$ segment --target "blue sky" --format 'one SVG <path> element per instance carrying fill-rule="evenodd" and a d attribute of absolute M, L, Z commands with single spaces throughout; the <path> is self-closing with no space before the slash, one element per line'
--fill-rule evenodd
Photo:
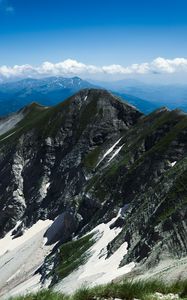
<path fill-rule="evenodd" d="M 177 58 L 185 58 L 187 51 L 187 1 L 185 0 L 117 0 L 89 0 L 68 1 L 60 0 L 0 0 L 0 66 L 4 65 L 9 66 L 29 64 L 36 67 L 46 61 L 55 63 L 70 59 L 86 64 L 98 66 L 115 65 L 129 66 L 135 63 L 140 64 L 147 62 L 149 63 L 158 57 L 160 57 L 171 60 Z"/>

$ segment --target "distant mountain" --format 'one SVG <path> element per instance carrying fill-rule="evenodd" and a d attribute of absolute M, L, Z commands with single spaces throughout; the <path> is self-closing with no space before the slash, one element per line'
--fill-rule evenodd
<path fill-rule="evenodd" d="M 51 106 L 63 101 L 77 92 L 82 89 L 89 88 L 105 88 L 120 97 L 125 101 L 137 107 L 141 111 L 146 114 L 150 113 L 161 106 L 166 106 L 170 109 L 178 108 L 184 111 L 187 111 L 187 86 L 181 85 L 161 85 L 163 86 L 145 84 L 136 80 L 126 80 L 114 82 L 90 82 L 77 77 L 70 78 L 56 77 L 47 77 L 49 78 L 37 79 L 26 79 L 15 82 L 0 84 L 0 116 L 9 114 L 18 110 L 32 102 L 37 102 L 45 106 Z"/>
<path fill-rule="evenodd" d="M 135 101 L 135 105 L 141 110 L 145 113 L 151 111 L 151 109 L 155 107 L 166 106 L 170 109 L 175 109 L 177 108 L 187 112 L 187 85 L 181 84 L 149 84 L 136 80 L 131 79 L 122 80 L 109 82 L 94 82 L 92 83 L 97 84 L 107 89 L 109 89 L 123 95 L 128 95 L 133 96 L 140 99 L 145 99 L 146 103 L 144 103 L 140 108 L 139 104 L 142 104 L 141 101 Z M 130 99 L 129 102 L 133 104 Z"/>
<path fill-rule="evenodd" d="M 144 83 L 144 85 L 124 87 L 123 91 L 133 95 L 141 98 L 148 99 L 153 103 L 155 103 L 159 105 L 164 105 L 172 109 L 178 108 L 187 111 L 187 85 L 145 85 Z"/>
<path fill-rule="evenodd" d="M 83 80 L 78 77 L 71 78 L 55 77 L 48 77 L 50 78 L 36 79 L 25 79 L 20 81 L 3 84 L 0 85 L 0 114 L 1 116 L 9 114 L 18 110 L 32 102 L 37 102 L 43 105 L 47 106 L 51 106 L 56 104 L 71 96 L 77 92 L 82 89 L 100 87 L 87 81 Z M 113 93 L 119 96 L 124 100 L 137 107 L 141 111 L 146 114 L 151 112 L 160 106 L 155 103 L 148 101 L 132 95 L 128 93 L 124 93 L 119 91 Z M 105 87 L 111 91 L 115 87 L 111 82 L 111 88 L 109 83 Z M 100 86 L 102 88 L 102 82 Z"/>
<path fill-rule="evenodd" d="M 132 105 L 136 107 L 142 112 L 146 114 L 148 114 L 152 112 L 158 108 L 160 107 L 160 105 L 156 103 L 151 102 L 146 100 L 141 99 L 141 98 L 124 93 L 112 92 L 116 95 L 120 97 L 125 101 L 129 102 Z"/>
<path fill-rule="evenodd" d="M 24 106 L 32 102 L 38 102 L 43 105 L 50 106 L 54 105 L 63 100 L 71 96 L 75 93 L 82 89 L 87 88 L 92 88 L 97 87 L 92 84 L 88 82 L 77 77 L 70 78 L 56 77 L 47 77 L 49 78 L 37 79 L 25 79 L 20 81 L 14 82 L 5 83 L 0 85 L 0 115 L 5 115 L 9 114 L 18 110 Z"/>

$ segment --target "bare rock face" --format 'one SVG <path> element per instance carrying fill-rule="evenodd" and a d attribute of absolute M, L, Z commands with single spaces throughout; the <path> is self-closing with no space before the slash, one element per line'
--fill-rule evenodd
<path fill-rule="evenodd" d="M 59 241 L 62 243 L 66 242 L 71 239 L 73 233 L 76 231 L 77 227 L 77 221 L 74 215 L 70 213 L 66 212 L 65 212 L 61 214 L 55 219 L 55 220 L 46 232 L 44 236 L 47 238 L 47 245 L 53 244 Z"/>
<path fill-rule="evenodd" d="M 57 242 L 62 243 L 68 241 L 75 235 L 81 235 L 87 232 L 101 222 L 107 222 L 115 215 L 117 210 L 122 207 L 122 213 L 115 226 L 121 227 L 122 231 L 116 239 L 108 245 L 108 257 L 126 240 L 128 243 L 128 252 L 122 261 L 121 265 L 133 261 L 148 268 L 158 263 L 164 255 L 177 258 L 185 257 L 187 253 L 187 207 L 186 203 L 187 163 L 187 116 L 177 111 L 170 111 L 164 108 L 145 116 L 136 109 L 104 90 L 85 89 L 55 107 L 47 108 L 34 103 L 22 110 L 23 118 L 12 128 L 0 136 L 0 238 L 15 226 L 18 220 L 23 221 L 15 233 L 15 237 L 21 235 L 24 229 L 30 227 L 39 219 L 56 219 L 45 235 L 49 244 Z"/>

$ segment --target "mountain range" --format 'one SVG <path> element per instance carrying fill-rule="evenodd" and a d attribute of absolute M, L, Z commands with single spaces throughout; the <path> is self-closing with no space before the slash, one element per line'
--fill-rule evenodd
<path fill-rule="evenodd" d="M 164 82 L 160 83 L 147 83 L 132 79 L 125 79 L 127 80 L 111 81 L 113 82 L 107 81 L 109 82 L 90 81 L 105 88 L 110 90 L 115 91 L 121 94 L 130 95 L 136 97 L 140 99 L 146 99 L 147 102 L 145 108 L 152 109 L 156 107 L 165 106 L 171 109 L 175 109 L 177 108 L 187 112 L 187 84 L 173 83 L 174 84 Z M 152 110 L 147 111 L 149 112 L 144 111 L 144 105 L 142 112 L 148 113 Z M 151 105 L 155 107 L 151 107 Z M 140 110 L 139 106 L 137 106 Z"/>
<path fill-rule="evenodd" d="M 187 116 L 183 111 L 160 108 L 147 115 L 104 89 L 85 88 L 59 104 L 49 107 L 33 102 L 17 112 L 0 120 L 0 271 L 0 297 L 4 300 L 8 297 L 46 287 L 50 287 L 55 290 L 69 293 L 75 290 L 83 284 L 91 286 L 125 278 L 158 278 L 169 281 L 186 278 L 187 256 L 187 191 L 186 187 L 187 177 Z"/>
<path fill-rule="evenodd" d="M 0 115 L 6 115 L 16 111 L 27 105 L 32 102 L 36 101 L 43 105 L 51 106 L 56 104 L 60 101 L 64 100 L 81 89 L 94 87 L 94 85 L 77 77 L 70 78 L 56 77 L 47 77 L 49 78 L 37 79 L 26 79 L 18 81 L 12 82 L 8 82 L 0 85 Z"/>
<path fill-rule="evenodd" d="M 0 85 L 0 116 L 6 115 L 15 112 L 25 106 L 32 102 L 37 102 L 41 104 L 41 105 L 50 106 L 54 105 L 64 100 L 80 90 L 86 88 L 100 88 L 102 89 L 105 84 L 101 82 L 96 84 L 83 80 L 78 77 L 69 78 L 57 77 L 48 77 L 41 79 L 26 79 L 14 82 L 8 82 Z M 124 100 L 137 107 L 142 112 L 147 114 L 151 112 L 160 106 L 160 104 L 145 100 L 143 100 L 147 98 L 139 97 L 133 94 L 135 90 L 132 90 L 125 92 L 120 88 L 119 89 L 114 87 L 114 93 L 119 96 Z M 112 91 L 113 84 L 111 82 L 111 88 L 108 89 Z"/>

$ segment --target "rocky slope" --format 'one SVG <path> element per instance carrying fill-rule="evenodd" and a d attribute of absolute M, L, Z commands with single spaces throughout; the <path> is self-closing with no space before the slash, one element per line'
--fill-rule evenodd
<path fill-rule="evenodd" d="M 86 233 L 93 234 L 95 227 L 105 240 L 99 243 L 94 251 L 102 251 L 102 245 L 107 246 L 104 253 L 103 270 L 108 270 L 105 261 L 112 263 L 116 261 L 116 253 L 120 253 L 117 257 L 120 258 L 119 264 L 121 268 L 116 269 L 116 276 L 121 276 L 127 272 L 118 272 L 131 262 L 135 265 L 131 275 L 138 274 L 157 267 L 162 261 L 186 259 L 187 253 L 187 155 L 187 115 L 178 110 L 172 111 L 162 108 L 147 116 L 143 115 L 136 109 L 104 90 L 85 89 L 63 102 L 50 108 L 33 103 L 21 111 L 23 117 L 11 130 L 9 126 L 6 131 L 0 137 L 0 237 L 2 238 L 20 222 L 12 234 L 15 239 L 24 233 L 25 228 L 29 228 L 39 220 L 56 219 L 45 233 L 48 245 L 58 242 L 40 270 L 44 283 L 50 269 L 51 285 L 57 284 L 61 277 L 57 270 L 61 262 L 61 244 L 71 240 L 73 236 L 83 237 L 82 244 L 85 240 L 85 253 L 93 244 L 84 238 Z M 88 273 L 88 266 L 96 262 L 92 256 L 83 271 Z M 70 272 L 66 272 L 64 277 L 71 276 Z M 81 246 L 78 253 L 82 256 Z M 82 259 L 78 264 L 83 264 Z M 77 268 L 72 267 L 72 272 Z"/>
<path fill-rule="evenodd" d="M 141 114 L 135 109 L 130 106 L 124 104 L 116 99 L 111 95 L 104 91 L 85 90 L 54 108 L 46 108 L 34 103 L 24 109 L 25 118 L 13 129 L 1 136 L 0 142 L 1 152 L 0 163 L 1 167 L 0 176 L 1 180 L 0 193 L 1 197 L 0 228 L 1 237 L 15 225 L 17 220 L 23 219 L 22 224 L 30 226 L 40 218 L 54 218 L 61 213 L 76 214 L 74 210 L 80 210 L 82 199 L 76 198 L 82 190 L 84 185 L 92 174 L 92 156 L 99 155 L 99 147 L 109 143 L 120 137 L 121 132 L 128 130 L 129 127 L 136 123 Z M 93 208 L 97 209 L 99 204 L 93 203 Z M 78 220 L 74 220 L 77 225 L 78 227 Z"/>

